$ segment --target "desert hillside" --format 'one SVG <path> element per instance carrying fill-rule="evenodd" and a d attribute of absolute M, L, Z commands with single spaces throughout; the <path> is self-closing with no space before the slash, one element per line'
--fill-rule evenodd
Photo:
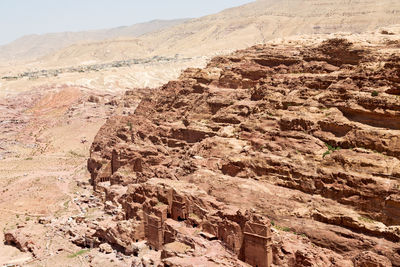
<path fill-rule="evenodd" d="M 259 43 L 263 43 L 274 38 L 303 34 L 346 32 L 358 33 L 376 29 L 380 27 L 400 23 L 400 2 L 396 0 L 385 0 L 379 1 L 363 0 L 353 1 L 341 0 L 337 1 L 325 0 L 259 0 L 259 1 L 235 8 L 229 9 L 217 14 L 190 20 L 186 22 L 164 30 L 160 32 L 150 33 L 140 38 L 119 40 L 110 40 L 99 42 L 74 45 L 43 58 L 44 62 L 73 64 L 77 62 L 93 60 L 104 61 L 140 57 L 152 55 L 169 55 L 182 54 L 187 56 L 202 55 L 212 55 L 218 52 L 225 52 L 244 48 Z"/>
<path fill-rule="evenodd" d="M 144 34 L 161 30 L 184 22 L 186 19 L 179 19 L 177 20 L 156 20 L 145 23 L 141 23 L 130 26 L 125 26 L 109 29 L 75 32 L 70 32 L 54 33 L 39 35 L 30 35 L 22 37 L 6 45 L 0 46 L 0 61 L 21 60 L 32 60 L 50 53 L 80 42 L 99 41 L 124 37 L 138 37 Z"/>

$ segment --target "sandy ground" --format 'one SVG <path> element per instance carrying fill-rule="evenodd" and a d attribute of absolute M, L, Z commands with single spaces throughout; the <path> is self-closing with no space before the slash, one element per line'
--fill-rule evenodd
<path fill-rule="evenodd" d="M 194 63 L 185 61 L 181 64 L 169 65 L 148 65 L 114 69 L 93 73 L 68 73 L 52 78 L 41 78 L 34 80 L 22 79 L 14 81 L 1 81 L 0 86 L 0 220 L 0 266 L 11 264 L 26 266 L 89 266 L 89 260 L 95 266 L 101 265 L 112 266 L 125 266 L 123 259 L 117 262 L 103 254 L 93 251 L 84 251 L 70 242 L 51 225 L 38 223 L 39 218 L 52 218 L 62 221 L 81 212 L 74 200 L 81 196 L 89 196 L 93 193 L 89 184 L 89 174 L 86 167 L 91 142 L 108 117 L 119 114 L 122 110 L 106 102 L 121 95 L 126 90 L 141 87 L 155 87 L 179 76 L 181 70 Z M 44 249 L 44 254 L 35 259 L 32 254 L 4 244 L 4 232 L 20 228 L 24 228 L 36 245 Z M 87 101 L 90 96 L 97 96 L 101 102 Z M 91 209 L 86 216 L 96 211 Z"/>
<path fill-rule="evenodd" d="M 43 136 L 52 136 L 48 139 L 50 146 L 49 151 L 35 155 L 34 151 L 25 149 L 18 149 L 18 146 L 14 146 L 16 156 L 0 160 L 0 226 L 3 231 L 25 226 L 33 236 L 44 236 L 48 242 L 44 242 L 39 246 L 46 246 L 48 255 L 44 258 L 50 258 L 53 263 L 57 262 L 57 266 L 78 266 L 76 260 L 68 257 L 81 249 L 65 241 L 62 236 L 55 235 L 51 229 L 37 223 L 39 218 L 48 217 L 59 218 L 79 214 L 79 210 L 72 200 L 79 194 L 90 194 L 90 186 L 86 190 L 76 185 L 78 181 L 88 183 L 89 175 L 86 169 L 86 160 L 88 156 L 89 144 L 105 119 L 98 119 L 97 121 L 87 124 L 77 122 L 67 125 L 43 130 Z M 34 266 L 56 266 L 51 263 L 43 262 L 39 264 L 32 260 L 32 253 L 24 253 L 13 247 L 4 245 L 3 235 L 0 235 L 0 264 L 25 264 L 30 263 Z M 53 242 L 53 246 L 58 246 L 63 250 L 57 261 L 52 254 L 60 248 L 55 249 L 45 243 Z M 89 141 L 84 144 L 80 143 L 82 135 Z"/>

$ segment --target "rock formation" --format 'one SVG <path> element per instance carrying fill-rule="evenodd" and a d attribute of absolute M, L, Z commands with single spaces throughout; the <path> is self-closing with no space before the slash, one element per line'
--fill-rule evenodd
<path fill-rule="evenodd" d="M 366 45 L 356 44 L 344 39 L 337 38 L 306 46 L 292 45 L 260 45 L 226 56 L 214 58 L 204 69 L 187 69 L 177 81 L 172 81 L 143 98 L 133 115 L 111 117 L 100 130 L 92 145 L 88 167 L 94 188 L 103 198 L 108 216 L 85 235 L 94 246 L 108 241 L 115 249 L 134 254 L 136 241 L 145 240 L 151 248 L 162 251 L 159 261 L 168 266 L 187 266 L 188 262 L 231 265 L 246 263 L 255 266 L 400 266 L 400 182 L 400 67 L 399 46 L 395 44 L 377 43 Z M 207 247 L 225 250 L 217 257 Z M 129 101 L 129 92 L 122 101 Z"/>
<path fill-rule="evenodd" d="M 5 243 L 8 245 L 12 245 L 14 246 L 23 252 L 30 252 L 36 257 L 40 256 L 41 252 L 41 250 L 40 246 L 39 246 L 33 242 L 30 235 L 26 233 L 25 233 L 20 229 L 15 230 L 9 231 L 4 234 L 5 238 Z"/>

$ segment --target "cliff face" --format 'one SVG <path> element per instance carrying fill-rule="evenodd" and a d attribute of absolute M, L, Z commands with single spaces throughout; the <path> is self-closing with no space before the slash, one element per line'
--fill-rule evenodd
<path fill-rule="evenodd" d="M 131 115 L 111 118 L 100 130 L 92 146 L 88 166 L 95 190 L 105 193 L 105 199 L 122 209 L 120 220 L 135 223 L 149 220 L 145 218 L 159 213 L 158 218 L 174 217 L 173 202 L 186 203 L 182 217 L 176 218 L 217 238 L 240 259 L 246 261 L 240 249 L 245 249 L 244 240 L 246 220 L 267 228 L 272 223 L 272 239 L 267 242 L 272 248 L 273 264 L 280 266 L 400 266 L 400 211 L 400 72 L 399 41 L 354 44 L 347 40 L 337 38 L 305 46 L 298 44 L 255 46 L 224 57 L 214 58 L 205 69 L 187 69 L 179 79 L 151 92 Z M 180 201 L 154 191 L 154 186 L 178 192 L 188 186 L 207 193 L 193 198 L 196 193 L 180 193 Z M 227 209 L 231 209 L 241 215 L 228 215 Z M 165 204 L 165 215 L 157 209 Z M 130 102 L 128 93 L 123 101 Z M 138 215 L 137 209 L 148 215 Z M 250 259 L 246 262 L 256 266 Z"/>

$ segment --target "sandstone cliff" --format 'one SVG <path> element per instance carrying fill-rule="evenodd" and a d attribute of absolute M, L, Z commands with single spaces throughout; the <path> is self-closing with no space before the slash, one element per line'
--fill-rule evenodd
<path fill-rule="evenodd" d="M 146 235 L 150 223 L 148 215 L 163 227 L 164 243 L 179 242 L 192 246 L 193 251 L 178 256 L 167 253 L 163 243 L 154 245 L 163 250 L 163 263 L 179 266 L 181 258 L 211 259 L 209 254 L 197 251 L 202 241 L 194 241 L 199 236 L 192 232 L 180 235 L 193 236 L 190 243 L 178 238 L 164 238 L 171 235 L 173 221 L 181 221 L 190 229 L 196 228 L 204 232 L 203 239 L 219 239 L 232 256 L 225 255 L 221 265 L 233 265 L 232 260 L 236 257 L 256 266 L 253 261 L 246 259 L 240 250 L 247 248 L 244 239 L 246 225 L 254 223 L 268 228 L 272 225 L 272 236 L 267 242 L 272 251 L 274 266 L 400 266 L 400 182 L 400 42 L 396 40 L 384 40 L 367 44 L 354 43 L 345 39 L 337 38 L 309 44 L 294 42 L 288 44 L 260 45 L 225 56 L 215 58 L 203 69 L 187 69 L 177 81 L 172 81 L 143 98 L 133 115 L 113 117 L 102 127 L 92 145 L 88 166 L 94 187 L 116 211 L 113 226 L 98 229 L 92 235 L 92 241 L 99 237 L 129 252 L 128 240 L 141 239 L 154 240 Z M 116 225 L 124 223 L 137 226 L 129 229 L 137 229 L 122 241 Z M 133 99 L 128 92 L 122 102 L 128 103 Z"/>

